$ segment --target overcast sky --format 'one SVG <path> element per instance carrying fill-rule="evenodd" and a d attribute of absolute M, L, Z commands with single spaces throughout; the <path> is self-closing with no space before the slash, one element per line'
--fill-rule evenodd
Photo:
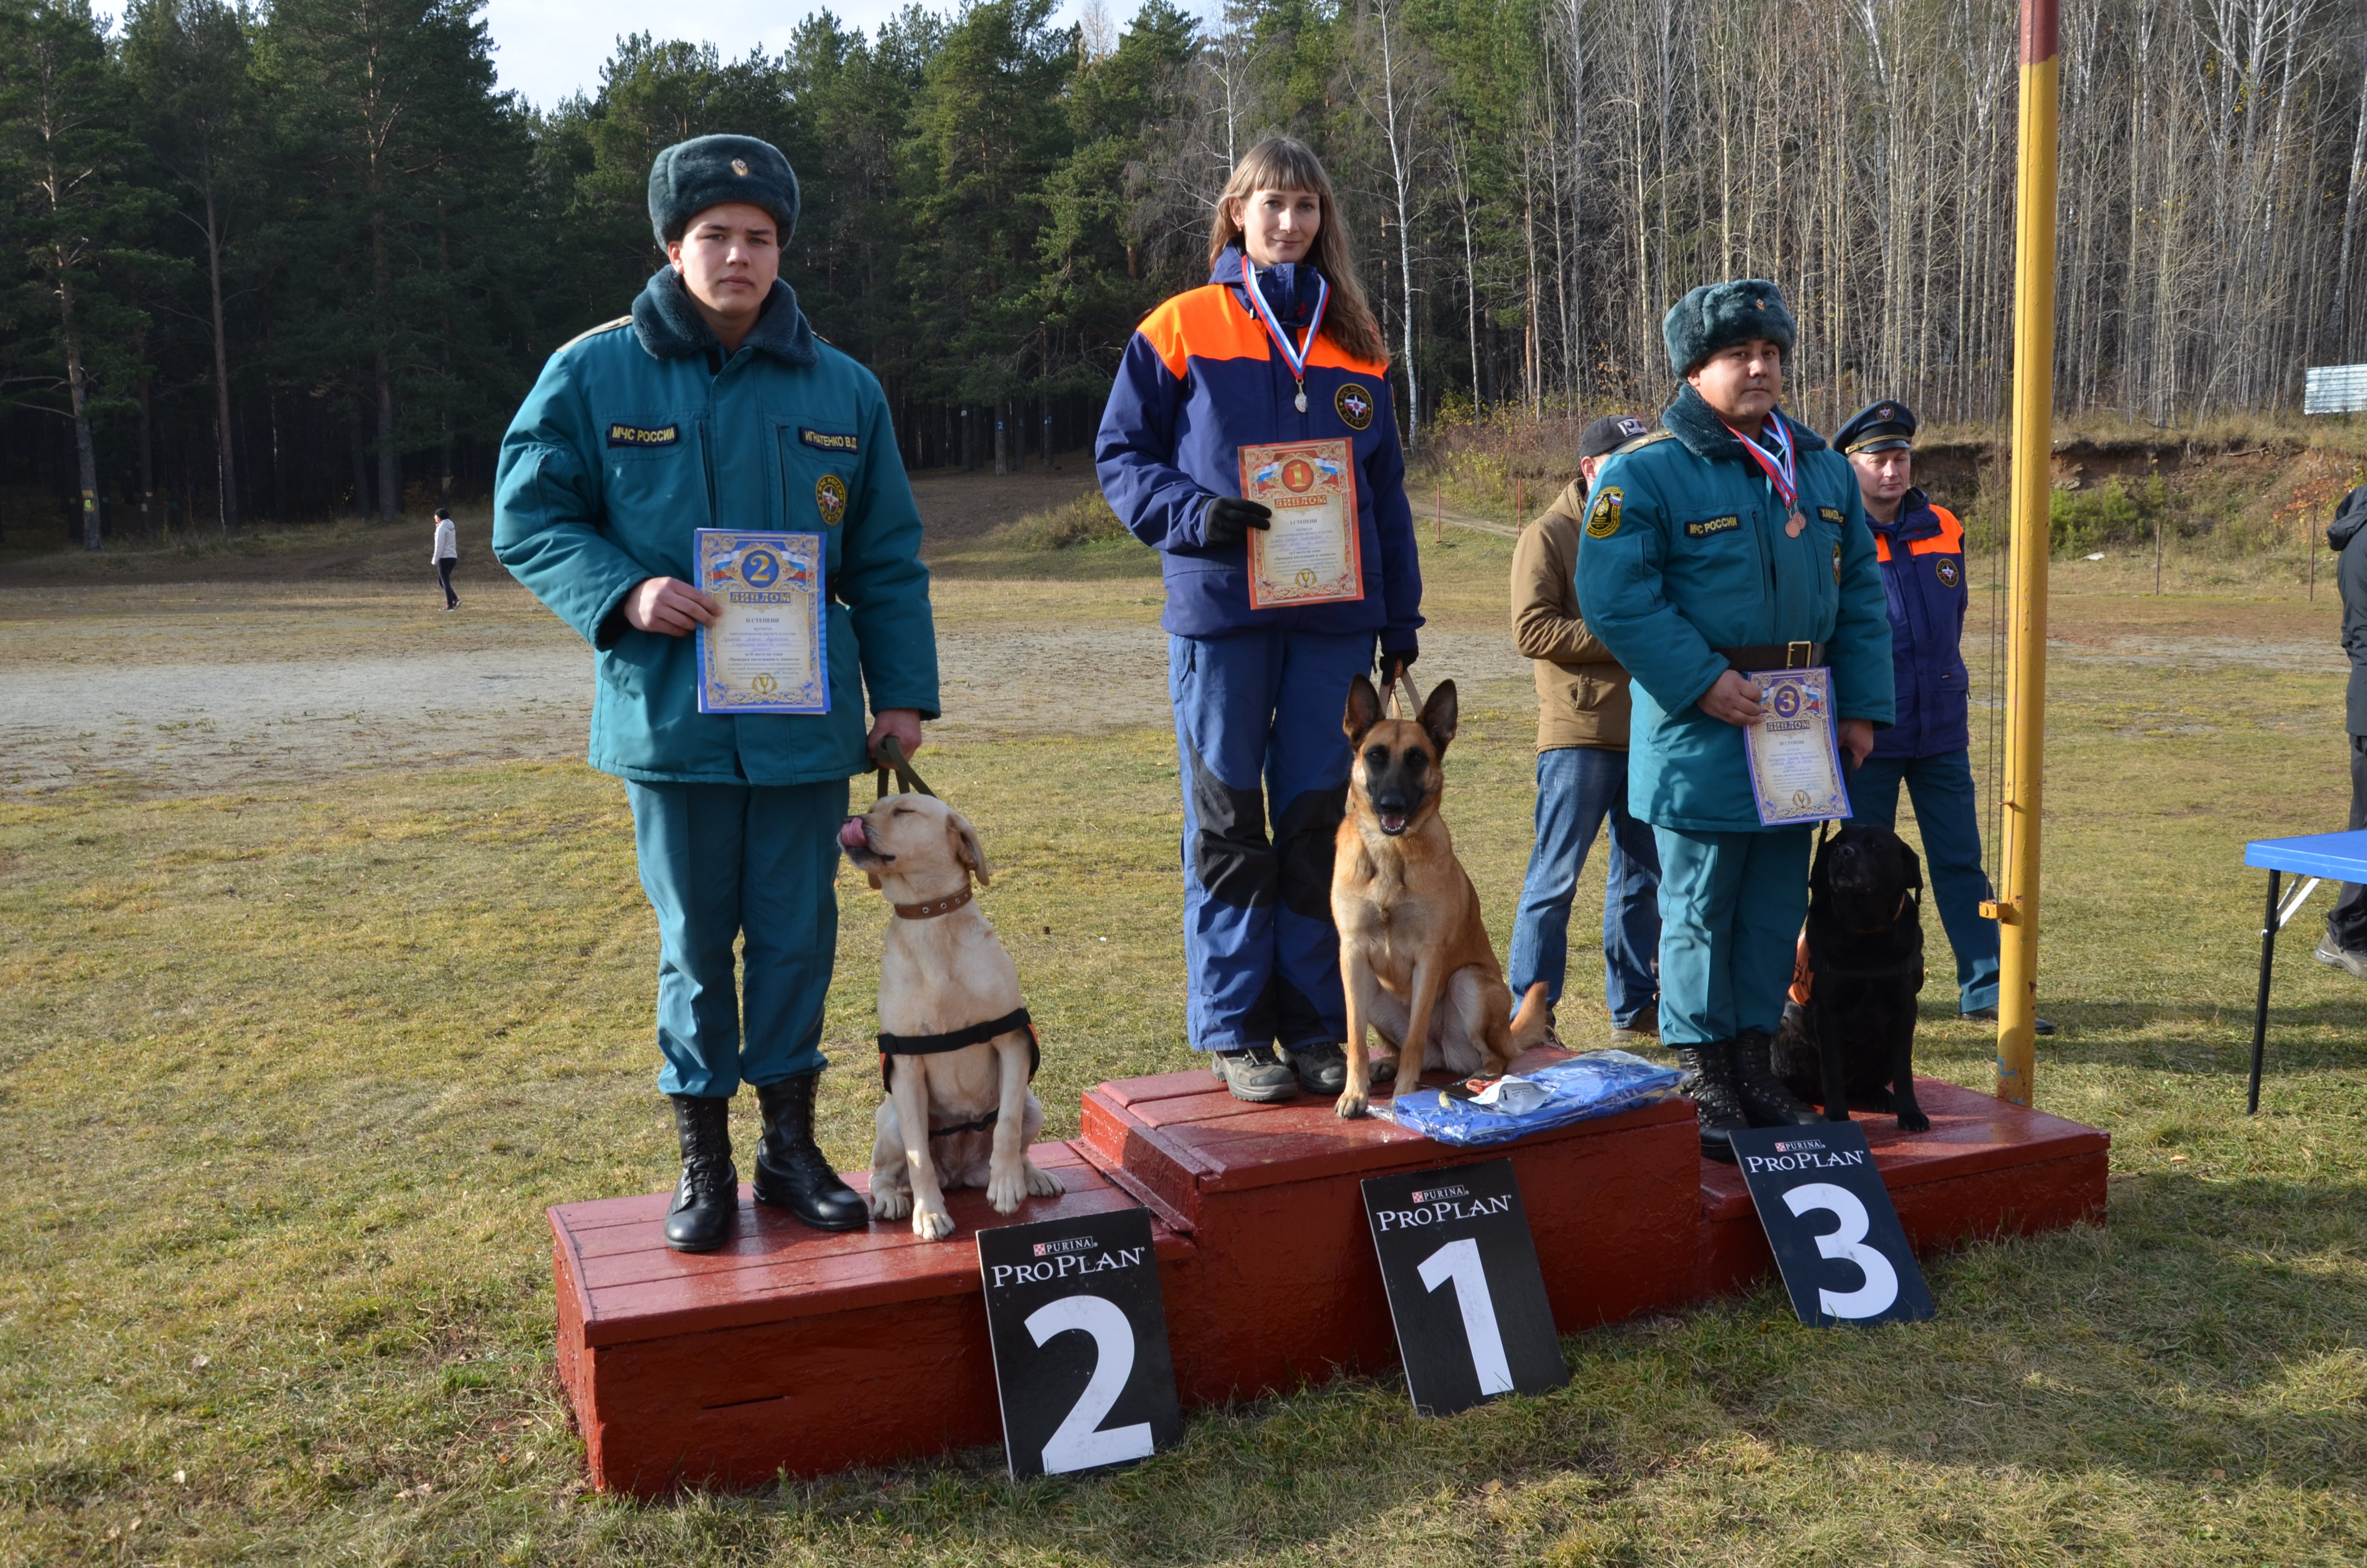
<path fill-rule="evenodd" d="M 492 0 L 483 13 L 496 47 L 494 58 L 502 85 L 544 108 L 576 91 L 596 92 L 600 72 L 619 36 L 638 30 L 713 43 L 727 59 L 741 58 L 757 47 L 775 52 L 786 46 L 799 21 L 823 6 L 793 0 L 710 0 L 692 9 L 697 21 L 685 20 L 684 12 L 638 0 Z M 896 0 L 841 0 L 828 7 L 844 23 L 871 32 L 899 6 Z"/>
<path fill-rule="evenodd" d="M 679 12 L 640 0 L 491 0 L 483 13 L 494 42 L 500 85 L 544 108 L 577 91 L 597 92 L 600 73 L 620 36 L 637 31 L 715 44 L 726 59 L 743 58 L 754 48 L 779 52 L 801 20 L 825 6 L 817 0 L 707 0 L 696 9 L 696 23 L 678 20 Z M 845 24 L 869 33 L 904 5 L 904 0 L 838 0 L 827 6 Z M 1069 25 L 1082 0 L 1062 0 L 1054 16 L 1055 26 Z M 93 8 L 103 17 L 119 18 L 120 0 L 99 0 Z M 928 9 L 957 11 L 958 0 L 922 0 Z M 1109 7 L 1120 19 L 1133 8 L 1129 1 Z"/>

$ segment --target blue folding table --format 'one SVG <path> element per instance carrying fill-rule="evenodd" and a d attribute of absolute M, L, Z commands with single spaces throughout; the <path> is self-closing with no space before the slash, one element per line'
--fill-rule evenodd
<path fill-rule="evenodd" d="M 2367 830 L 2250 841 L 2245 846 L 2244 864 L 2269 869 L 2247 1114 L 2257 1113 L 2263 1066 L 2265 1036 L 2276 937 L 2322 880 L 2367 883 Z M 2281 877 L 2287 870 L 2308 878 L 2281 903 Z"/>

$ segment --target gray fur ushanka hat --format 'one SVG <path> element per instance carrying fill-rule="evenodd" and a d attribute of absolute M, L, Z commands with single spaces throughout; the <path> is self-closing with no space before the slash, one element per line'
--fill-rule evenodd
<path fill-rule="evenodd" d="M 780 225 L 779 243 L 787 244 L 799 215 L 799 187 L 793 169 L 780 151 L 760 138 L 716 133 L 692 139 L 663 149 L 654 159 L 648 180 L 648 205 L 653 231 L 661 245 L 681 237 L 697 213 L 719 204 L 734 201 L 754 205 L 772 214 Z"/>
<path fill-rule="evenodd" d="M 1688 376 L 1720 349 L 1761 337 L 1776 342 L 1788 358 L 1795 343 L 1795 324 L 1775 284 L 1764 279 L 1746 278 L 1694 287 L 1670 308 L 1663 321 L 1663 335 L 1672 368 L 1679 376 Z"/>

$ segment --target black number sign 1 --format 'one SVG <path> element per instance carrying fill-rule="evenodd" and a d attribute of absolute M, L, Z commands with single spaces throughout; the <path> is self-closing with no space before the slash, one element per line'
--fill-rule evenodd
<path fill-rule="evenodd" d="M 1755 1130 L 1733 1134 L 1733 1148 L 1799 1319 L 1808 1325 L 1931 1319 L 1936 1311 L 1860 1127 L 1853 1121 Z"/>
<path fill-rule="evenodd" d="M 1423 1414 L 1447 1415 L 1506 1392 L 1539 1393 L 1569 1381 L 1516 1181 L 1508 1159 L 1478 1165 L 1370 1178 L 1361 1185 L 1412 1400 Z"/>
<path fill-rule="evenodd" d="M 980 1231 L 977 1238 L 1009 1464 L 1014 1479 L 1097 1468 L 1142 1459 L 1179 1437 L 1181 1424 L 1149 1210 L 1136 1209 Z"/>

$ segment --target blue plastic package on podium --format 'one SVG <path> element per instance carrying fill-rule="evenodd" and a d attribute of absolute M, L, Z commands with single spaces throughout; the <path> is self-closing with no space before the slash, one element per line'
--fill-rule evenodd
<path fill-rule="evenodd" d="M 1440 1142 L 1459 1146 L 1489 1146 L 1588 1119 L 1614 1115 L 1660 1101 L 1676 1093 L 1682 1074 L 1624 1051 L 1607 1050 L 1580 1054 L 1523 1074 L 1511 1074 L 1485 1085 L 1473 1093 L 1425 1088 L 1375 1109 L 1406 1128 Z"/>

